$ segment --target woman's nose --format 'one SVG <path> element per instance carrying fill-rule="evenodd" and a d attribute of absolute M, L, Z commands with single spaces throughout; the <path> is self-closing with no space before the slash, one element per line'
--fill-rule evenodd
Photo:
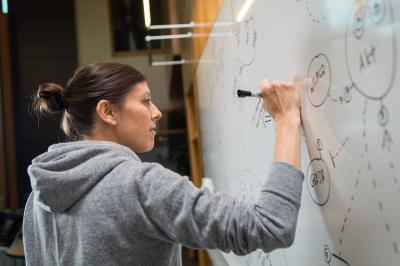
<path fill-rule="evenodd" d="M 157 121 L 157 120 L 161 119 L 162 115 L 161 111 L 154 105 L 154 110 L 152 114 L 152 116 L 153 120 Z"/>

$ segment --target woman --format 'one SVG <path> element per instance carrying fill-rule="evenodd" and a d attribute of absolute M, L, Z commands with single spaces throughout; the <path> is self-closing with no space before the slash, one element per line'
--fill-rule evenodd
<path fill-rule="evenodd" d="M 274 158 L 268 180 L 263 188 L 257 204 L 251 205 L 221 193 L 213 194 L 207 190 L 195 188 L 188 179 L 157 164 L 141 162 L 136 153 L 149 151 L 153 148 L 156 131 L 156 122 L 163 115 L 152 102 L 150 91 L 142 74 L 128 65 L 106 62 L 100 62 L 77 69 L 65 88 L 53 83 L 46 83 L 39 87 L 34 104 L 41 113 L 63 113 L 62 130 L 74 141 L 50 146 L 47 152 L 34 159 L 28 169 L 33 191 L 26 204 L 23 229 L 24 244 L 27 265 L 181 265 L 181 245 L 193 248 L 217 249 L 242 255 L 260 248 L 267 252 L 277 248 L 288 247 L 293 242 L 300 202 L 303 174 L 298 170 L 300 166 L 300 112 L 298 91 L 294 84 L 262 81 L 261 88 L 265 106 L 276 122 L 276 140 Z"/>

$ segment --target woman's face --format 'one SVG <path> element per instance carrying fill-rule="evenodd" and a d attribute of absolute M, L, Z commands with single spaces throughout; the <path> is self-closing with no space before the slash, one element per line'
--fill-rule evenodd
<path fill-rule="evenodd" d="M 162 114 L 156 106 L 152 103 L 150 91 L 146 82 L 144 81 L 134 85 L 129 93 L 125 97 L 124 101 L 122 103 L 116 119 L 116 133 L 119 143 L 126 146 L 139 153 L 150 151 L 154 147 L 154 143 L 156 132 L 156 121 L 162 117 Z"/>

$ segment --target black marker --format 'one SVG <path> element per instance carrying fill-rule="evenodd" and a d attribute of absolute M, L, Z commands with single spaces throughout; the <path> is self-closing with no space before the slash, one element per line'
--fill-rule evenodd
<path fill-rule="evenodd" d="M 242 98 L 247 97 L 253 97 L 262 98 L 262 96 L 260 92 L 258 93 L 242 90 L 237 90 L 237 93 L 238 97 Z"/>

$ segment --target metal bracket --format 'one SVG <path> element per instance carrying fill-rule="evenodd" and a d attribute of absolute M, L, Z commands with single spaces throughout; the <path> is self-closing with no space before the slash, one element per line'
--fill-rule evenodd
<path fill-rule="evenodd" d="M 208 34 L 204 33 L 196 33 L 188 32 L 181 34 L 159 35 L 152 36 L 148 34 L 145 38 L 148 56 L 150 66 L 156 66 L 177 65 L 199 63 L 210 63 L 210 60 L 191 60 L 183 59 L 179 60 L 161 61 L 153 61 L 152 47 L 151 42 L 161 40 L 184 39 L 198 38 L 213 37 L 219 37 L 228 36 L 231 34 L 223 33 L 212 33 Z M 229 26 L 233 23 L 224 22 L 210 23 L 199 23 L 191 22 L 186 24 L 177 24 L 157 25 L 153 25 L 148 28 L 149 30 L 164 29 L 175 29 L 190 28 L 213 27 Z"/>

